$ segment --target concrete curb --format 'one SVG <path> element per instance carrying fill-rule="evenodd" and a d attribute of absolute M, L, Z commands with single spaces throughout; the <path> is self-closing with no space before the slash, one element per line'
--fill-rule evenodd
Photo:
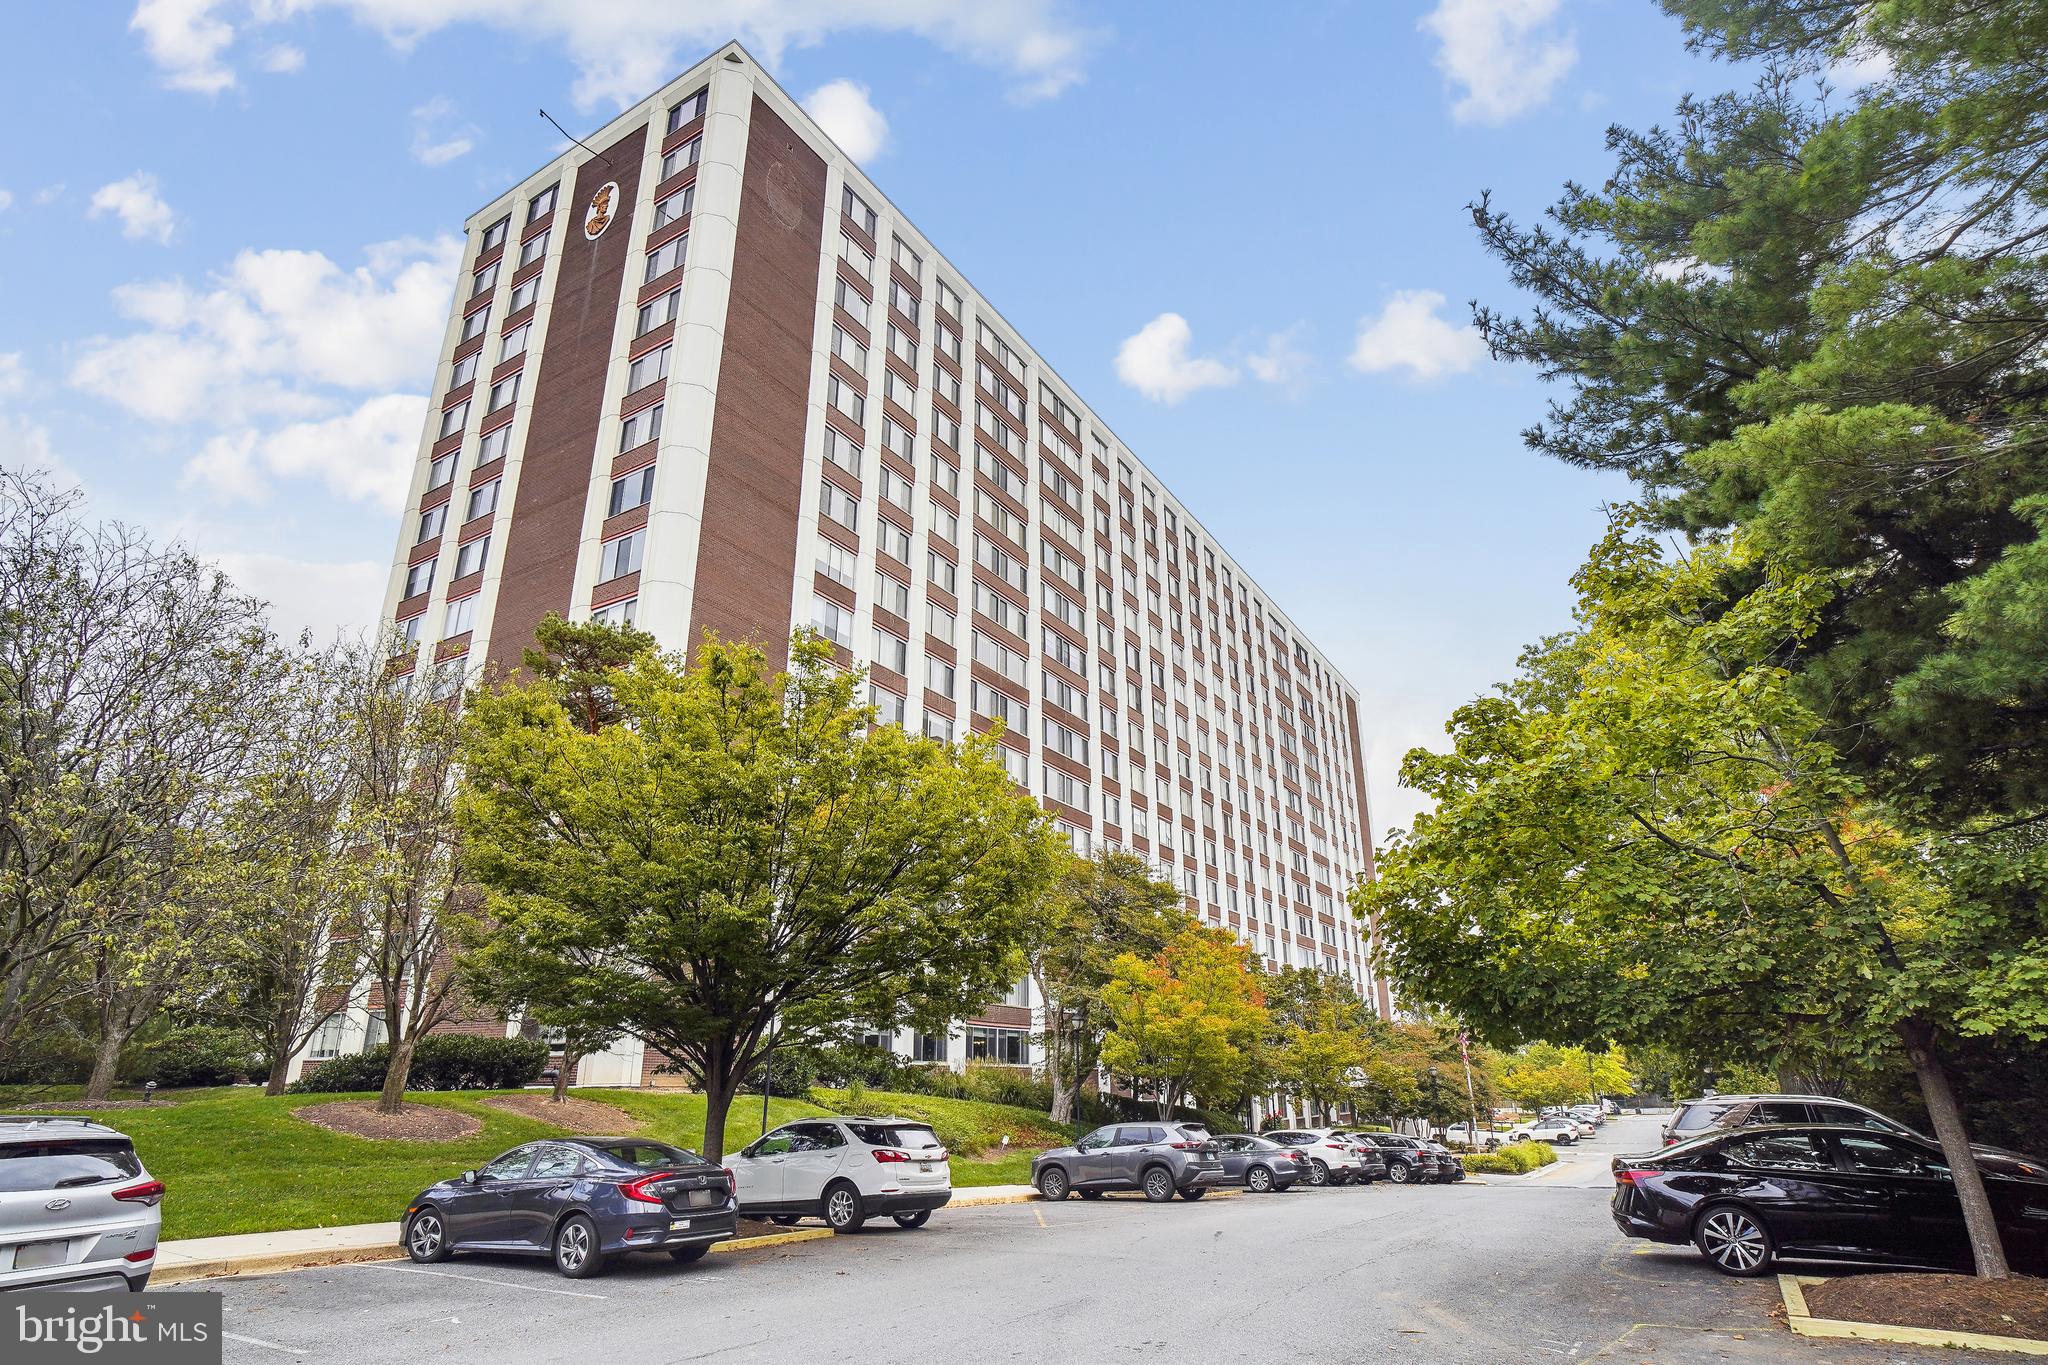
<path fill-rule="evenodd" d="M 196 1261 L 158 1267 L 149 1282 L 152 1289 L 191 1281 L 273 1273 L 298 1269 L 396 1259 L 404 1254 L 396 1244 L 385 1246 L 353 1247 L 247 1256 L 211 1261 Z"/>
<path fill-rule="evenodd" d="M 1786 1309 L 1787 1323 L 1793 1333 L 1809 1337 L 1860 1340 L 1936 1347 L 1989 1350 L 2048 1357 L 2048 1341 L 1955 1330 L 1922 1328 L 1812 1317 L 1804 1298 L 1803 1285 L 1825 1283 L 1822 1277 L 1779 1274 L 1777 1278 Z"/>

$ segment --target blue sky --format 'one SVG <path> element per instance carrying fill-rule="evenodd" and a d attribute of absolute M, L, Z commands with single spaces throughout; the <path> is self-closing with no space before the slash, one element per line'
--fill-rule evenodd
<path fill-rule="evenodd" d="M 1547 396 L 1533 376 L 1489 363 L 1467 327 L 1467 299 L 1514 302 L 1500 269 L 1480 252 L 1464 206 L 1483 189 L 1526 219 L 1552 201 L 1565 179 L 1601 180 L 1605 126 L 1664 120 L 1681 93 L 1724 87 L 1730 74 L 1685 53 L 1676 26 L 1646 0 L 1313 0 L 1274 6 L 891 0 L 148 0 L 138 6 L 14 4 L 0 71 L 0 464 L 44 463 L 81 482 L 95 511 L 180 537 L 274 600 L 285 626 L 366 625 L 379 603 L 466 214 L 555 153 L 542 105 L 579 134 L 736 35 L 833 129 L 875 178 L 1347 671 L 1364 698 L 1376 835 L 1414 810 L 1393 779 L 1401 751 L 1438 738 L 1450 709 L 1508 673 L 1519 646 L 1568 623 L 1568 576 L 1624 486 L 1531 455 L 1518 439 Z"/>

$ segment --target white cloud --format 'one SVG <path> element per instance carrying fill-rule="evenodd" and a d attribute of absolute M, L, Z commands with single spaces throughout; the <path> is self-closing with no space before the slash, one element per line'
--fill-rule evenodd
<path fill-rule="evenodd" d="M 95 219 L 111 214 L 121 219 L 123 236 L 138 240 L 152 238 L 163 244 L 169 244 L 176 222 L 175 214 L 158 192 L 158 181 L 152 173 L 139 172 L 104 186 L 94 192 L 87 217 Z"/>
<path fill-rule="evenodd" d="M 289 639 L 309 630 L 317 641 L 325 641 L 339 632 L 355 633 L 372 626 L 381 607 L 389 570 L 387 565 L 370 562 L 316 563 L 271 554 L 235 552 L 212 554 L 202 552 L 202 557 L 215 561 L 240 587 L 270 602 L 272 627 L 282 636 Z"/>
<path fill-rule="evenodd" d="M 1305 382 L 1312 365 L 1312 358 L 1295 344 L 1303 328 L 1298 325 L 1270 335 L 1263 350 L 1246 356 L 1245 364 L 1255 378 L 1262 382 L 1297 392 Z"/>
<path fill-rule="evenodd" d="M 219 17 L 220 0 L 138 0 L 129 28 L 141 34 L 145 49 L 163 74 L 164 83 L 172 88 L 213 95 L 236 84 L 234 72 L 221 59 L 235 36 L 231 25 Z"/>
<path fill-rule="evenodd" d="M 1363 318 L 1348 364 L 1362 373 L 1381 373 L 1405 370 L 1411 378 L 1425 382 L 1473 369 L 1486 355 L 1484 342 L 1474 329 L 1448 321 L 1436 312 L 1446 301 L 1441 293 L 1430 290 L 1410 290 L 1393 293 L 1377 317 Z"/>
<path fill-rule="evenodd" d="M 32 203 L 37 206 L 44 206 L 54 202 L 63 195 L 66 187 L 63 183 L 57 183 L 38 190 L 32 197 Z"/>
<path fill-rule="evenodd" d="M 288 44 L 279 44 L 268 49 L 260 59 L 261 70 L 274 74 L 292 74 L 304 68 L 306 57 L 303 50 Z"/>
<path fill-rule="evenodd" d="M 266 435 L 248 427 L 211 438 L 185 467 L 183 482 L 207 485 L 226 500 L 259 498 L 272 479 L 313 478 L 342 499 L 365 502 L 394 513 L 402 508 L 428 405 L 423 395 L 389 394 L 370 399 L 351 411 L 322 420 L 292 423 Z"/>
<path fill-rule="evenodd" d="M 1895 75 L 1896 65 L 1889 51 L 1872 45 L 1868 45 L 1848 52 L 1827 68 L 1827 77 L 1830 84 L 1845 90 L 1856 90 L 1872 85 L 1888 82 Z"/>
<path fill-rule="evenodd" d="M 1452 108 L 1454 120 L 1462 123 L 1501 124 L 1544 104 L 1577 61 L 1575 37 L 1554 24 L 1561 0 L 1440 0 L 1418 25 L 1441 42 L 1435 61 L 1447 80 L 1462 91 Z"/>
<path fill-rule="evenodd" d="M 14 201 L 14 196 L 11 192 L 4 189 L 0 189 L 0 212 L 4 212 L 11 207 Z"/>
<path fill-rule="evenodd" d="M 1081 79 L 1086 59 L 1103 35 L 1067 18 L 1064 0 L 1004 0 L 1000 3 L 962 3 L 958 0 L 695 0 L 691 3 L 636 3 L 628 0 L 314 0 L 140 0 L 131 27 L 143 35 L 146 50 L 173 87 L 214 93 L 235 83 L 226 58 L 239 26 L 247 30 L 318 7 L 337 10 L 374 29 L 401 48 L 459 23 L 489 25 L 539 45 L 563 48 L 579 72 L 573 96 L 583 109 L 610 102 L 623 109 L 672 77 L 683 65 L 736 35 L 773 67 L 791 47 L 813 47 L 834 34 L 868 31 L 913 33 L 958 56 L 1007 73 L 1013 99 L 1051 98 Z"/>
<path fill-rule="evenodd" d="M 1162 313 L 1121 344 L 1114 363 L 1120 380 L 1148 398 L 1174 405 L 1198 389 L 1233 385 L 1240 377 L 1235 368 L 1217 359 L 1190 355 L 1191 329 L 1185 317 L 1173 312 Z"/>
<path fill-rule="evenodd" d="M 0 353 L 0 397 L 9 397 L 18 395 L 26 389 L 27 374 L 21 352 Z"/>
<path fill-rule="evenodd" d="M 845 153 L 856 162 L 869 162 L 885 149 L 888 133 L 887 119 L 871 102 L 868 86 L 841 77 L 813 90 L 801 100 L 802 106 Z"/>
<path fill-rule="evenodd" d="M 76 472 L 55 455 L 48 429 L 25 417 L 0 410 L 0 468 L 41 472 L 61 487 L 84 486 Z"/>
<path fill-rule="evenodd" d="M 424 166 L 437 167 L 452 162 L 471 151 L 479 134 L 475 125 L 457 122 L 455 104 L 446 96 L 438 96 L 412 109 L 413 133 L 410 154 Z"/>

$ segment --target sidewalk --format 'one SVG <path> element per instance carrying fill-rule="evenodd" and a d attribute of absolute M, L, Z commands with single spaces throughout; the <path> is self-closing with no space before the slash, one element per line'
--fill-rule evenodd
<path fill-rule="evenodd" d="M 291 1230 L 160 1242 L 150 1285 L 158 1287 L 197 1280 L 401 1257 L 400 1226 L 396 1221 L 326 1228 Z M 955 1190 L 948 1208 L 1016 1203 L 1040 1198 L 1031 1185 L 1000 1185 Z M 719 1243 L 713 1250 L 727 1252 L 833 1235 L 825 1228 L 809 1228 Z"/>

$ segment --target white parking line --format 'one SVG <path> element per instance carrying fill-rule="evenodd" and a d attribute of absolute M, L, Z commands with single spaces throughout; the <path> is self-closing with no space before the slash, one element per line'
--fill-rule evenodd
<path fill-rule="evenodd" d="M 359 1263 L 349 1268 L 366 1270 L 375 1269 L 403 1273 L 413 1273 L 485 1284 L 527 1292 L 539 1292 L 604 1301 L 608 1296 L 580 1291 L 575 1291 L 540 1285 L 506 1282 L 488 1278 L 408 1266 L 389 1265 L 374 1263 Z"/>
<path fill-rule="evenodd" d="M 243 1343 L 284 1353 L 304 1356 L 308 1353 L 305 1349 L 287 1346 L 257 1338 L 231 1332 L 222 1331 L 222 1335 L 224 1339 Z"/>

